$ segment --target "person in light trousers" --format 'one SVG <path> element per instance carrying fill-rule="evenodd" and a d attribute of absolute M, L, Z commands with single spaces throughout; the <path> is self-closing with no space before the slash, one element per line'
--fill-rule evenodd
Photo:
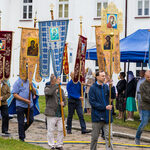
<path fill-rule="evenodd" d="M 47 135 L 48 145 L 49 145 L 51 149 L 56 149 L 63 150 L 63 137 L 64 137 L 63 133 L 63 129 L 61 113 L 61 105 L 64 106 L 66 105 L 66 100 L 64 94 L 64 92 L 61 88 L 62 93 L 62 97 L 63 101 L 64 102 L 60 103 L 60 99 L 59 90 L 60 79 L 59 77 L 56 79 L 55 75 L 52 74 L 50 80 L 50 82 L 46 84 L 44 91 L 45 95 L 46 103 L 45 113 L 47 120 Z M 54 135 L 55 127 L 57 127 L 57 141 L 55 145 Z"/>

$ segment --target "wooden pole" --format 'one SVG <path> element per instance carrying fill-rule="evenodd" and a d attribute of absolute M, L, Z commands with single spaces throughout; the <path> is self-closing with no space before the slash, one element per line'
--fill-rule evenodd
<path fill-rule="evenodd" d="M 27 117 L 27 123 L 29 126 L 29 122 L 30 110 L 30 104 L 28 104 L 28 108 Z M 29 85 L 29 95 L 28 99 L 30 100 L 31 96 L 31 91 L 30 82 Z M 28 63 L 26 63 L 26 76 L 28 76 Z"/>
<path fill-rule="evenodd" d="M 113 44 L 113 40 L 112 39 L 114 35 L 113 33 L 110 34 L 111 38 L 111 44 L 110 57 L 110 83 L 112 80 L 112 56 Z M 111 145 L 111 141 L 110 143 L 111 138 L 110 140 L 111 136 L 111 110 L 109 110 L 109 146 L 108 144 L 109 148 Z M 109 84 L 109 105 L 111 105 L 111 92 L 112 84 Z"/>
<path fill-rule="evenodd" d="M 61 106 L 61 114 L 62 118 L 63 128 L 64 138 L 66 136 L 66 132 L 64 120 L 64 112 L 62 104 Z M 59 83 L 59 87 L 60 99 L 60 103 L 62 103 L 63 102 L 62 97 L 61 85 Z"/>

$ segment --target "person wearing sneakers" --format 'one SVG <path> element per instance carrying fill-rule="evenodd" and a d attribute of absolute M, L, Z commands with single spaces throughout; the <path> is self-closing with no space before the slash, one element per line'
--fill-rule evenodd
<path fill-rule="evenodd" d="M 48 145 L 49 145 L 51 149 L 56 149 L 63 150 L 63 137 L 64 139 L 63 131 L 63 127 L 61 113 L 61 105 L 64 106 L 66 105 L 66 100 L 64 94 L 64 92 L 61 88 L 62 93 L 62 97 L 63 101 L 64 102 L 60 103 L 60 99 L 59 90 L 60 79 L 59 76 L 56 80 L 56 77 L 53 73 L 50 78 L 50 83 L 46 84 L 44 91 L 45 95 L 46 103 L 45 113 L 47 120 L 47 135 Z M 57 127 L 57 143 L 55 143 L 54 136 L 55 127 Z"/>
<path fill-rule="evenodd" d="M 2 134 L 7 135 L 11 134 L 9 132 L 8 134 L 9 120 L 8 109 L 7 100 L 10 96 L 10 89 L 8 85 L 7 84 L 7 80 L 3 79 L 4 80 L 0 80 L 1 92 L 1 96 L 0 98 L 1 104 L 0 108 L 2 117 Z"/>
<path fill-rule="evenodd" d="M 145 126 L 147 125 L 150 118 L 150 70 L 147 70 L 145 74 L 145 76 L 146 80 L 140 85 L 141 101 L 140 105 L 141 107 L 142 116 L 141 117 L 141 122 L 137 130 L 135 139 L 135 143 L 138 145 L 140 145 L 140 140 L 142 132 L 143 131 Z"/>

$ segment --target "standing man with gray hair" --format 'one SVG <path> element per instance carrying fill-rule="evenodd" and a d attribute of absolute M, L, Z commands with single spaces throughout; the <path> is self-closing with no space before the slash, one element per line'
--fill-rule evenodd
<path fill-rule="evenodd" d="M 64 106 L 66 105 L 66 100 L 64 94 L 64 92 L 61 88 L 62 92 L 62 97 L 63 101 L 61 104 L 60 99 L 60 94 L 59 89 L 60 79 L 58 76 L 57 80 L 54 74 L 52 74 L 50 79 L 50 83 L 48 84 L 46 84 L 46 86 L 44 90 L 46 101 L 45 116 L 46 114 L 47 120 L 47 135 L 48 145 L 49 145 L 51 149 L 56 149 L 63 150 L 63 136 L 64 138 L 63 131 L 63 127 L 61 113 L 61 105 Z M 57 143 L 55 144 L 54 136 L 55 126 L 57 126 L 57 132 L 58 130 L 57 139 Z"/>

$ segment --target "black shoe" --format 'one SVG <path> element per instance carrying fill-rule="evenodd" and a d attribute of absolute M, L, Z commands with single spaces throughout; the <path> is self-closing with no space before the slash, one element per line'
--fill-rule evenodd
<path fill-rule="evenodd" d="M 18 139 L 22 142 L 24 142 L 24 139 Z"/>
<path fill-rule="evenodd" d="M 51 147 L 50 150 L 55 150 L 55 147 Z"/>
<path fill-rule="evenodd" d="M 60 150 L 64 150 L 63 147 L 56 147 L 56 149 Z"/>
<path fill-rule="evenodd" d="M 9 136 L 11 134 L 7 131 L 1 133 L 3 134 L 1 135 L 5 136 Z"/>
<path fill-rule="evenodd" d="M 115 111 L 113 114 L 112 112 L 112 115 L 116 115 Z"/>
<path fill-rule="evenodd" d="M 69 130 L 67 130 L 67 134 L 71 134 L 73 133 Z"/>
<path fill-rule="evenodd" d="M 102 140 L 105 140 L 105 136 L 100 136 L 104 139 Z"/>
<path fill-rule="evenodd" d="M 90 130 L 86 130 L 81 132 L 83 134 L 90 133 L 92 131 Z"/>

